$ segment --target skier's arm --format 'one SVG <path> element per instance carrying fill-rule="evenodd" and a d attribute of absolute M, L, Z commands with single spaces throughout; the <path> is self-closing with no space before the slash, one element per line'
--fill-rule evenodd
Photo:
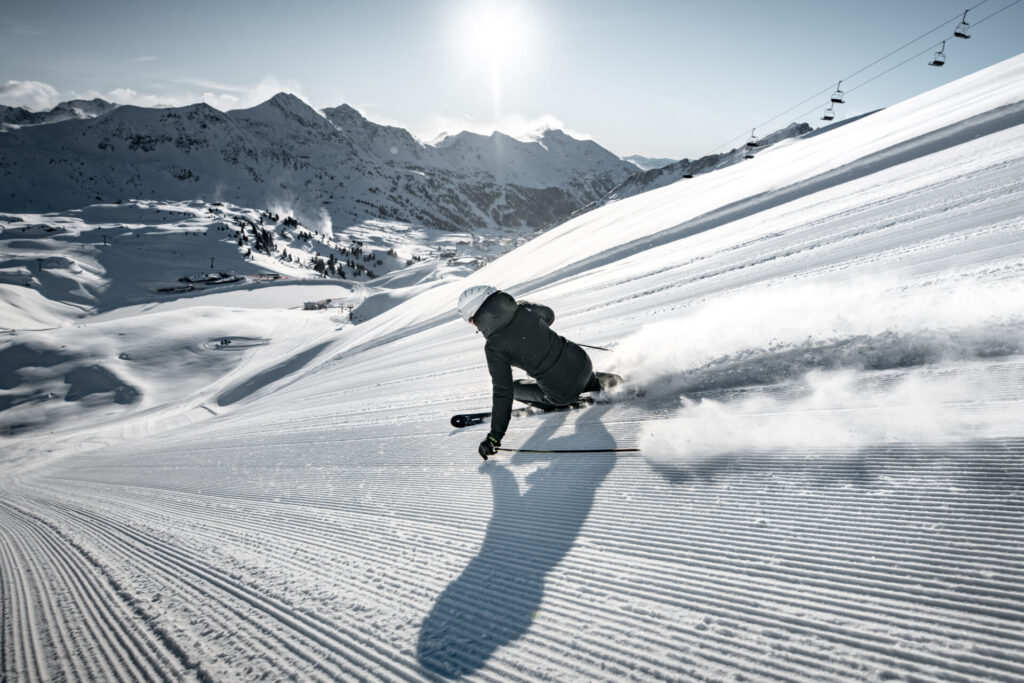
<path fill-rule="evenodd" d="M 553 324 L 555 317 L 554 311 L 550 307 L 540 304 L 528 302 L 520 302 L 521 305 L 525 307 L 539 317 L 549 327 Z"/>
<path fill-rule="evenodd" d="M 513 399 L 513 381 L 511 365 L 500 353 L 488 347 L 486 352 L 488 367 L 492 380 L 492 410 L 490 435 L 500 442 L 504 435 L 510 422 Z"/>

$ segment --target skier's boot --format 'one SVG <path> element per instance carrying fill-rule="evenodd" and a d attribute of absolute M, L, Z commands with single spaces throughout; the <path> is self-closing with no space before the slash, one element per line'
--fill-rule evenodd
<path fill-rule="evenodd" d="M 592 392 L 606 392 L 623 383 L 623 378 L 615 374 L 600 372 L 594 372 L 591 377 L 583 393 Z"/>
<path fill-rule="evenodd" d="M 611 373 L 595 372 L 594 375 L 598 382 L 602 392 L 607 392 L 624 382 L 624 380 L 621 376 Z"/>

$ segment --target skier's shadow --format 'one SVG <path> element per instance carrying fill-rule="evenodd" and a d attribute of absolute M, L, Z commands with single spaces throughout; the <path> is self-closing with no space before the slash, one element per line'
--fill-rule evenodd
<path fill-rule="evenodd" d="M 539 612 L 547 574 L 568 554 L 591 510 L 597 489 L 614 467 L 616 458 L 613 453 L 539 455 L 515 454 L 510 464 L 548 463 L 527 477 L 528 490 L 522 492 L 511 469 L 499 461 L 490 460 L 479 468 L 492 479 L 493 511 L 481 549 L 455 581 L 441 594 L 421 627 L 416 656 L 427 674 L 434 677 L 457 678 L 481 669 L 495 651 L 524 635 Z M 552 414 L 521 449 L 615 448 L 615 441 L 599 420 L 610 406 L 590 408 L 577 424 L 576 435 L 548 439 L 566 419 L 566 413 Z"/>

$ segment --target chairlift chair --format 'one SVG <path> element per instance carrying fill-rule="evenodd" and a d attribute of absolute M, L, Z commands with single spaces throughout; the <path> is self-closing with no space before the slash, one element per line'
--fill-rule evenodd
<path fill-rule="evenodd" d="M 936 52 L 933 59 L 928 65 L 939 67 L 943 66 L 946 60 L 946 57 L 944 53 L 945 41 L 943 41 L 942 46 L 939 51 Z"/>
<path fill-rule="evenodd" d="M 832 121 L 835 117 L 835 113 L 834 109 L 830 105 L 824 112 L 821 119 L 825 121 Z"/>
<path fill-rule="evenodd" d="M 844 93 L 841 89 L 841 81 L 840 81 L 835 92 L 832 93 L 831 98 L 831 102 L 835 104 L 840 104 L 844 103 Z"/>
<path fill-rule="evenodd" d="M 753 129 L 750 137 L 746 143 L 747 148 L 755 148 L 759 146 L 759 143 L 755 133 L 757 129 Z"/>
<path fill-rule="evenodd" d="M 968 39 L 970 38 L 969 27 L 970 29 L 970 24 L 966 22 L 966 15 L 969 10 L 965 10 L 964 14 L 961 21 L 954 30 L 954 36 L 959 38 Z"/>

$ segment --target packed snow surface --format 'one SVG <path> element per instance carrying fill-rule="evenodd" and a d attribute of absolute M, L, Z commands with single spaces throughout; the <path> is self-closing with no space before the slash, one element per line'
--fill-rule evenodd
<path fill-rule="evenodd" d="M 31 263 L 13 268 L 2 286 L 4 311 L 19 312 L 4 340 L 1 395 L 27 422 L 5 437 L 0 473 L 0 574 L 3 669 L 11 680 L 113 679 L 316 680 L 1022 680 L 1024 674 L 1024 70 L 1024 55 L 826 133 L 778 144 L 751 161 L 628 198 L 577 217 L 466 277 L 452 278 L 424 266 L 390 276 L 392 289 L 345 290 L 367 304 L 367 320 L 354 325 L 334 310 L 305 311 L 274 298 L 317 299 L 325 284 L 210 291 L 175 299 L 101 306 L 111 281 L 136 293 L 136 279 L 62 262 L 67 292 L 47 299 L 15 280 L 32 276 Z M 628 377 L 622 390 L 583 410 L 515 418 L 503 444 L 510 449 L 598 449 L 586 454 L 503 453 L 483 463 L 475 452 L 488 427 L 450 428 L 452 413 L 488 409 L 491 391 L 480 338 L 453 310 L 460 289 L 485 282 L 554 307 L 559 334 L 612 350 L 591 352 L 596 366 Z"/>

